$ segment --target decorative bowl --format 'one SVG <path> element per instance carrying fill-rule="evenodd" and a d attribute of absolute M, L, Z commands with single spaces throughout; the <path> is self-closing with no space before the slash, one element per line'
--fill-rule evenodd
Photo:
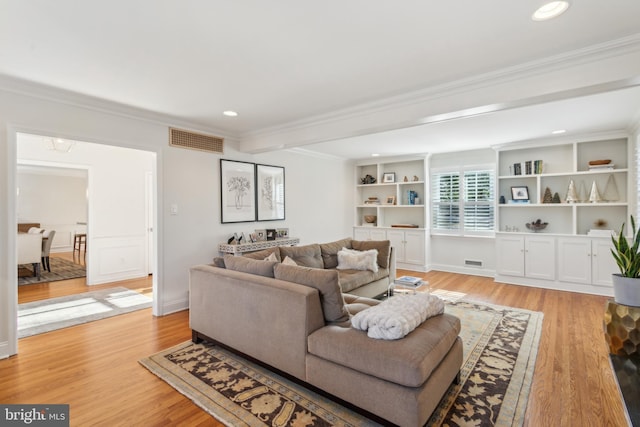
<path fill-rule="evenodd" d="M 611 160 L 609 159 L 604 159 L 602 160 L 593 160 L 588 162 L 589 165 L 592 166 L 605 165 L 611 163 Z"/>
<path fill-rule="evenodd" d="M 377 216 L 375 215 L 365 215 L 364 218 L 365 222 L 368 223 L 375 223 L 377 219 Z"/>
<path fill-rule="evenodd" d="M 547 222 L 543 222 L 539 219 L 534 222 L 526 223 L 526 228 L 534 232 L 537 232 L 546 228 L 548 224 Z"/>

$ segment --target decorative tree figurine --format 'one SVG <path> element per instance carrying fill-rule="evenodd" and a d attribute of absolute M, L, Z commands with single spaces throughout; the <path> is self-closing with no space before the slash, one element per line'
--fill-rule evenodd
<path fill-rule="evenodd" d="M 552 203 L 561 203 L 560 197 L 558 193 L 556 193 L 558 192 L 554 193 L 553 200 L 552 198 Z"/>
<path fill-rule="evenodd" d="M 578 197 L 576 191 L 575 185 L 573 180 L 570 180 L 568 190 L 567 189 L 566 202 L 569 203 L 574 203 L 578 202 Z"/>
<path fill-rule="evenodd" d="M 608 202 L 614 202 L 619 200 L 619 195 L 617 185 L 612 173 L 608 178 L 603 195 L 603 199 Z"/>
<path fill-rule="evenodd" d="M 597 185 L 595 181 L 593 181 L 593 182 L 589 198 L 590 203 L 597 203 L 601 201 L 601 197 L 598 190 Z"/>
<path fill-rule="evenodd" d="M 543 198 L 543 203 L 552 203 L 553 199 L 551 191 L 549 187 L 548 186 L 545 190 Z"/>

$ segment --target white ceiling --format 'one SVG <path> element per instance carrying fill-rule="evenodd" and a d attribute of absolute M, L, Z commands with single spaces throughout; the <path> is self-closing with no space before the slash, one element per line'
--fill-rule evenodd
<path fill-rule="evenodd" d="M 305 2 L 297 0 L 257 1 L 180 0 L 115 0 L 107 2 L 60 0 L 0 0 L 0 74 L 35 82 L 158 113 L 241 141 L 245 136 L 362 105 L 585 48 L 627 37 L 639 37 L 640 0 L 574 0 L 568 12 L 553 21 L 535 22 L 530 19 L 536 0 L 459 0 L 455 2 L 416 1 L 390 2 L 363 0 Z M 511 141 L 540 138 L 557 128 L 579 133 L 625 128 L 640 112 L 640 96 L 637 88 L 527 106 L 377 134 L 308 145 L 303 149 L 357 159 L 375 151 L 385 155 L 472 148 Z M 237 118 L 223 117 L 222 111 L 230 109 L 240 112 Z"/>

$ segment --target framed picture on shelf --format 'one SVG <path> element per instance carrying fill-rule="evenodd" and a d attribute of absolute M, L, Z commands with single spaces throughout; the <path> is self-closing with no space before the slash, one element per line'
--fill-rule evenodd
<path fill-rule="evenodd" d="M 512 200 L 517 201 L 529 201 L 529 196 L 528 187 L 526 186 L 512 186 L 511 188 Z"/>
<path fill-rule="evenodd" d="M 257 188 L 257 220 L 260 221 L 285 220 L 285 171 L 284 167 L 257 164 L 256 168 Z"/>
<path fill-rule="evenodd" d="M 266 241 L 267 239 L 267 234 L 266 229 L 256 229 L 254 234 L 255 234 L 256 241 Z"/>
<path fill-rule="evenodd" d="M 395 181 L 395 173 L 393 172 L 387 172 L 383 174 L 383 178 L 382 182 L 385 183 L 394 183 Z"/>
<path fill-rule="evenodd" d="M 386 199 L 385 204 L 391 205 L 395 205 L 396 201 L 396 197 L 394 196 L 388 196 Z"/>
<path fill-rule="evenodd" d="M 277 233 L 276 229 L 267 229 L 266 232 L 266 239 L 267 241 L 276 240 L 277 234 Z"/>
<path fill-rule="evenodd" d="M 287 228 L 277 228 L 276 231 L 277 235 L 277 239 L 288 239 L 289 237 L 289 229 Z"/>
<path fill-rule="evenodd" d="M 255 186 L 255 164 L 246 162 L 228 160 L 220 159 L 221 223 L 251 222 L 256 220 L 256 216 L 255 201 L 256 197 Z"/>

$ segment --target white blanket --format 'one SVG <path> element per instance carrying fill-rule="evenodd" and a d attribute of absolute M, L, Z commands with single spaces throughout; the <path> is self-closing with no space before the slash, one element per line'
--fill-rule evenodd
<path fill-rule="evenodd" d="M 352 325 L 355 329 L 366 331 L 369 337 L 377 339 L 393 340 L 402 338 L 412 331 L 427 319 L 444 312 L 444 302 L 437 296 L 419 292 L 415 294 L 401 295 L 394 296 L 353 316 L 351 320 Z"/>

